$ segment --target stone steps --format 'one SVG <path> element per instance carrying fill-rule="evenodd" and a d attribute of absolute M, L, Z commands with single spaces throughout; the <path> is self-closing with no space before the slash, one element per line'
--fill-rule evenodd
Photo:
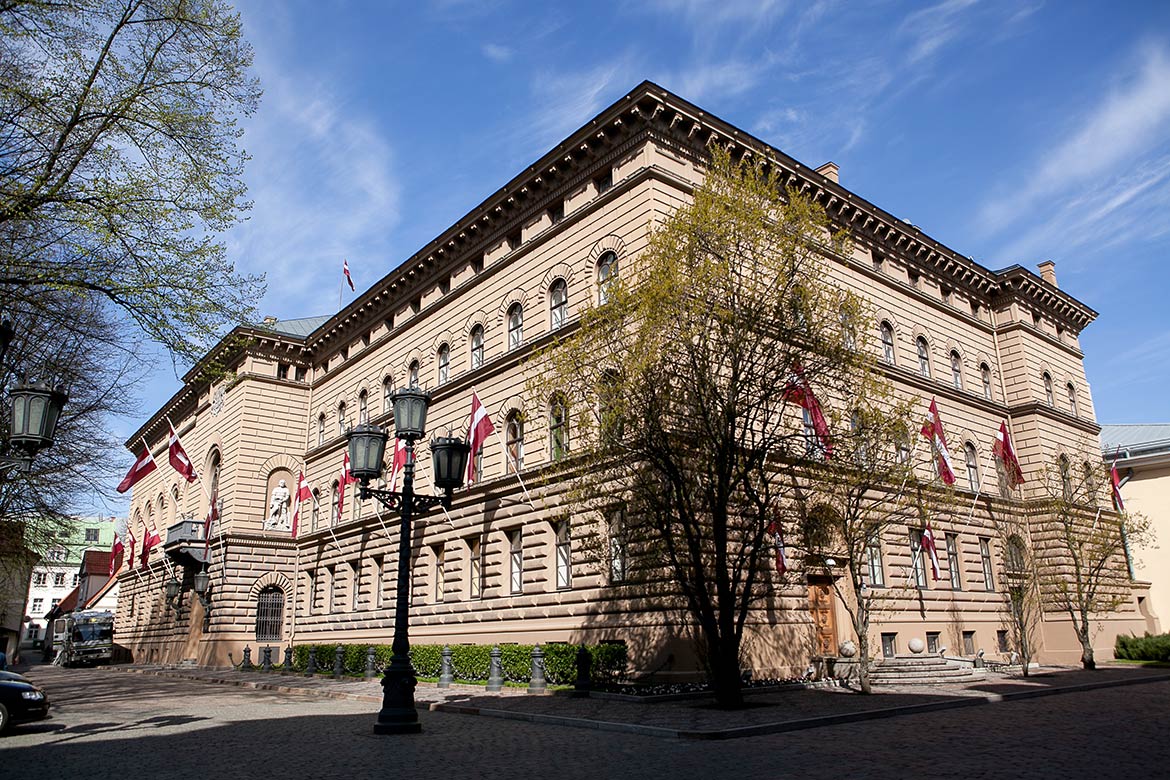
<path fill-rule="evenodd" d="M 876 685 L 899 685 L 916 684 L 937 685 L 968 683 L 985 679 L 985 670 L 972 667 L 949 660 L 937 655 L 915 655 L 882 659 L 870 672 L 872 682 Z"/>

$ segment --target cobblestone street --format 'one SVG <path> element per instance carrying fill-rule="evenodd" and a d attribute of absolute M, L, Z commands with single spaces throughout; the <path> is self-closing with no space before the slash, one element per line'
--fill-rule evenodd
<path fill-rule="evenodd" d="M 0 777 L 42 777 L 50 765 L 54 774 L 87 778 L 142 777 L 188 778 L 273 776 L 295 778 L 427 777 L 598 778 L 823 777 L 827 778 L 1142 777 L 1163 775 L 1170 753 L 1165 736 L 1170 728 L 1170 682 L 1154 682 L 916 714 L 725 741 L 685 740 L 423 710 L 423 735 L 379 738 L 370 733 L 378 705 L 365 701 L 232 687 L 200 681 L 112 671 L 34 667 L 29 674 L 49 691 L 54 707 L 50 721 L 20 726 L 0 741 Z M 782 720 L 784 701 L 753 708 Z M 561 701 L 542 696 L 541 710 L 554 711 Z M 914 701 L 913 694 L 898 694 L 897 702 Z"/>

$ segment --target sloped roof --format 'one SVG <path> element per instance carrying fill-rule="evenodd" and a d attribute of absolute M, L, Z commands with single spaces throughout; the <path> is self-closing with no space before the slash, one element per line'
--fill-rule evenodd
<path fill-rule="evenodd" d="M 79 594 L 79 586 L 75 586 L 57 605 L 49 610 L 44 617 L 45 621 L 50 621 L 60 616 L 72 611 L 76 608 Z"/>
<path fill-rule="evenodd" d="M 301 338 L 306 337 L 330 319 L 332 315 L 325 315 L 278 321 L 274 323 L 255 326 L 261 330 L 269 330 L 290 336 Z"/>
<path fill-rule="evenodd" d="M 1119 449 L 1129 457 L 1160 452 L 1170 452 L 1170 423 L 1166 424 L 1127 424 L 1103 425 L 1100 435 L 1103 453 L 1110 456 Z"/>
<path fill-rule="evenodd" d="M 104 551 L 91 549 L 85 551 L 81 567 L 81 571 L 82 575 L 108 575 L 110 567 L 110 551 Z"/>

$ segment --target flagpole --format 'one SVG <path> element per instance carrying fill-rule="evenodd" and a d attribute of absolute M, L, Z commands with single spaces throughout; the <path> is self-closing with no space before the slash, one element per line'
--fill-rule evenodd
<path fill-rule="evenodd" d="M 519 468 L 514 468 L 514 473 L 518 481 L 527 500 L 528 505 L 535 509 L 535 505 L 528 490 L 519 473 Z M 508 452 L 506 444 L 500 433 L 499 428 L 493 424 L 492 427 L 496 437 L 501 445 L 505 458 L 505 464 L 507 469 L 508 457 Z M 473 385 L 472 392 L 478 399 L 478 394 L 476 389 Z M 474 421 L 469 421 L 469 428 Z M 474 453 L 471 453 L 471 457 L 474 458 Z"/>
<path fill-rule="evenodd" d="M 980 471 L 980 477 L 975 495 L 968 515 L 967 522 L 971 522 L 976 505 L 981 494 L 982 485 L 986 475 L 986 469 Z M 988 465 L 990 468 L 994 468 L 994 447 L 990 454 Z"/>

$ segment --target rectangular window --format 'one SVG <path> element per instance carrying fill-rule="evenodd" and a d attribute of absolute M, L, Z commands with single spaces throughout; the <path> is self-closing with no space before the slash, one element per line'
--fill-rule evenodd
<path fill-rule="evenodd" d="M 294 375 L 295 381 L 302 382 L 306 381 L 307 372 L 307 368 L 303 366 L 296 366 Z"/>
<path fill-rule="evenodd" d="M 953 590 L 962 590 L 961 573 L 961 563 L 958 550 L 958 538 L 956 534 L 946 534 L 946 547 L 948 563 L 948 569 L 950 581 L 950 585 Z"/>
<path fill-rule="evenodd" d="M 870 587 L 885 587 L 883 562 L 882 561 L 880 539 L 876 533 L 870 537 L 866 549 L 869 580 Z"/>
<path fill-rule="evenodd" d="M 351 566 L 350 570 L 351 610 L 356 612 L 360 610 L 360 561 Z"/>
<path fill-rule="evenodd" d="M 1000 629 L 1002 630 L 997 630 L 997 646 L 1000 653 L 1010 653 L 1010 647 L 1008 631 Z"/>
<path fill-rule="evenodd" d="M 516 529 L 510 536 L 509 569 L 511 594 L 520 594 L 523 590 L 523 562 L 522 529 Z"/>
<path fill-rule="evenodd" d="M 373 561 L 372 580 L 372 597 L 374 609 L 381 609 L 383 605 L 383 592 L 384 588 L 383 579 L 383 574 L 384 560 L 376 557 Z"/>
<path fill-rule="evenodd" d="M 53 574 L 53 583 L 54 587 L 63 587 L 65 584 L 65 573 L 62 572 Z"/>
<path fill-rule="evenodd" d="M 935 631 L 926 632 L 927 652 L 937 654 L 940 650 L 940 632 Z"/>
<path fill-rule="evenodd" d="M 85 531 L 85 540 L 87 543 L 98 542 L 100 537 L 100 529 L 94 528 L 87 528 Z"/>
<path fill-rule="evenodd" d="M 80 578 L 79 574 L 75 573 L 72 577 L 71 586 L 75 587 L 79 584 Z"/>
<path fill-rule="evenodd" d="M 57 607 L 61 600 L 60 598 L 53 598 L 51 601 L 50 609 L 53 609 Z"/>
<path fill-rule="evenodd" d="M 33 576 L 33 587 L 43 587 L 47 586 L 48 580 L 48 573 L 44 572 L 35 572 Z"/>
<path fill-rule="evenodd" d="M 32 601 L 32 606 L 31 610 L 34 616 L 39 617 L 43 609 L 43 598 L 34 598 Z"/>
<path fill-rule="evenodd" d="M 610 564 L 610 583 L 619 583 L 625 581 L 627 569 L 627 545 L 625 521 L 625 510 L 622 508 L 612 513 L 609 524 Z"/>
<path fill-rule="evenodd" d="M 571 588 L 572 580 L 571 541 L 569 520 L 565 520 L 559 524 L 556 533 L 556 588 L 561 589 Z"/>
<path fill-rule="evenodd" d="M 613 183 L 612 175 L 612 171 L 608 171 L 594 179 L 594 183 L 598 194 L 602 194 L 610 189 Z"/>
<path fill-rule="evenodd" d="M 278 363 L 277 370 L 277 378 L 283 380 L 288 380 L 290 366 L 286 363 Z"/>
<path fill-rule="evenodd" d="M 331 567 L 326 570 L 327 584 L 326 588 L 327 598 L 327 614 L 331 614 L 335 612 L 337 607 L 335 598 L 337 590 L 336 584 L 336 569 Z"/>
<path fill-rule="evenodd" d="M 471 599 L 478 599 L 482 597 L 483 591 L 483 569 L 482 560 L 483 546 L 481 537 L 475 537 L 468 541 L 469 555 L 469 595 Z"/>
<path fill-rule="evenodd" d="M 882 653 L 885 658 L 893 658 L 896 654 L 896 633 L 881 633 L 881 640 Z"/>
<path fill-rule="evenodd" d="M 972 656 L 976 653 L 975 646 L 975 631 L 963 631 L 962 634 L 963 649 L 964 655 Z"/>
<path fill-rule="evenodd" d="M 927 588 L 925 563 L 925 553 L 922 542 L 922 529 L 910 529 L 910 549 L 912 568 L 913 584 L 919 588 Z"/>
<path fill-rule="evenodd" d="M 317 579 L 312 571 L 306 572 L 307 584 L 306 590 L 307 600 L 307 613 L 311 615 L 315 613 L 316 609 L 317 587 Z"/>
<path fill-rule="evenodd" d="M 985 589 L 990 592 L 995 590 L 990 543 L 990 539 L 986 538 L 980 538 L 980 549 L 982 566 L 985 583 Z"/>
<path fill-rule="evenodd" d="M 445 550 L 441 547 L 436 546 L 433 551 L 434 561 L 434 603 L 440 603 L 444 600 L 445 588 Z"/>

